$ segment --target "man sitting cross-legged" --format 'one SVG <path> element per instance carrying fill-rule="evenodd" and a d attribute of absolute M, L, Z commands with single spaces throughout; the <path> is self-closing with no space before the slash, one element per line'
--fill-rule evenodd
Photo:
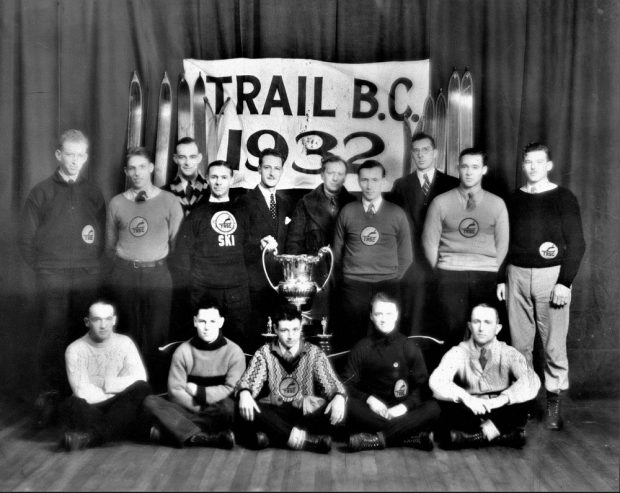
<path fill-rule="evenodd" d="M 154 395 L 147 398 L 144 403 L 146 410 L 154 419 L 155 423 L 151 429 L 151 441 L 159 441 L 163 434 L 171 437 L 171 441 L 178 446 L 207 446 L 231 449 L 236 444 L 232 427 L 234 412 L 234 404 L 230 396 L 237 382 L 245 369 L 245 357 L 240 347 L 222 335 L 221 331 L 224 321 L 222 310 L 216 300 L 204 299 L 200 304 L 194 319 L 197 334 L 191 339 L 181 344 L 173 354 L 168 379 L 168 389 L 169 399 Z"/>

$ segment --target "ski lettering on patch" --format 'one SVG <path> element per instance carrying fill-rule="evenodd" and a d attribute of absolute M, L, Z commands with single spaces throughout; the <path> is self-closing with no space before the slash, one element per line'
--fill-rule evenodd
<path fill-rule="evenodd" d="M 380 235 L 378 231 L 375 227 L 367 227 L 362 230 L 360 237 L 363 244 L 370 246 L 375 245 L 379 240 Z"/>
<path fill-rule="evenodd" d="M 237 223 L 235 217 L 229 212 L 224 210 L 219 212 L 215 213 L 211 219 L 211 225 L 214 231 L 219 234 L 230 235 L 236 231 L 237 227 Z"/>
<path fill-rule="evenodd" d="M 539 246 L 539 252 L 540 256 L 544 259 L 553 259 L 558 256 L 559 249 L 554 243 L 550 242 L 545 242 Z"/>
<path fill-rule="evenodd" d="M 82 240 L 87 244 L 93 244 L 95 240 L 95 231 L 93 226 L 91 225 L 85 225 L 81 233 Z"/>
<path fill-rule="evenodd" d="M 300 390 L 300 386 L 298 382 L 294 378 L 290 377 L 286 377 L 280 382 L 279 389 L 280 394 L 285 398 L 293 398 L 298 394 Z"/>
<path fill-rule="evenodd" d="M 467 238 L 471 238 L 477 235 L 479 231 L 479 224 L 475 219 L 471 218 L 464 218 L 459 225 L 459 232 L 462 236 Z"/>
<path fill-rule="evenodd" d="M 394 389 L 394 396 L 397 398 L 402 398 L 407 396 L 408 394 L 408 386 L 407 382 L 403 379 L 399 379 L 395 384 Z"/>
<path fill-rule="evenodd" d="M 143 236 L 147 233 L 148 229 L 148 223 L 146 219 L 142 217 L 138 216 L 132 219 L 129 224 L 129 229 L 130 233 L 135 237 L 139 237 Z"/>

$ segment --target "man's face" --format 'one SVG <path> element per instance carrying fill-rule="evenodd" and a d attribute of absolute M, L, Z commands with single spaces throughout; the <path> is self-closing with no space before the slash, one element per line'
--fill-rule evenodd
<path fill-rule="evenodd" d="M 430 139 L 425 138 L 416 141 L 411 144 L 411 150 L 414 163 L 417 169 L 421 171 L 425 171 L 434 167 L 437 154 L 437 150 L 434 148 Z"/>
<path fill-rule="evenodd" d="M 173 157 L 174 162 L 177 164 L 179 171 L 184 178 L 189 181 L 193 181 L 197 177 L 199 164 L 202 160 L 202 155 L 199 151 L 197 145 L 194 143 L 189 143 L 185 144 L 179 144 L 176 148 L 176 152 Z"/>
<path fill-rule="evenodd" d="M 64 174 L 76 179 L 83 166 L 86 162 L 88 157 L 88 147 L 85 141 L 72 141 L 68 140 L 63 143 L 62 148 L 55 151 L 55 156 L 60 164 L 60 169 Z"/>
<path fill-rule="evenodd" d="M 383 172 L 381 168 L 376 167 L 374 168 L 361 169 L 358 174 L 358 182 L 364 199 L 368 201 L 372 201 L 379 197 L 381 194 L 384 182 Z"/>
<path fill-rule="evenodd" d="M 502 327 L 497 321 L 497 315 L 495 310 L 489 307 L 481 307 L 479 306 L 474 308 L 471 315 L 471 319 L 468 325 L 475 342 L 480 346 L 484 346 L 494 340 Z"/>
<path fill-rule="evenodd" d="M 389 334 L 395 329 L 399 314 L 397 306 L 393 302 L 379 301 L 373 302 L 370 318 L 377 330 L 384 334 Z"/>
<path fill-rule="evenodd" d="M 194 319 L 194 325 L 197 330 L 198 337 L 205 342 L 210 343 L 216 340 L 219 335 L 225 319 L 216 308 L 211 308 L 207 309 L 200 309 Z"/>
<path fill-rule="evenodd" d="M 209 168 L 208 175 L 208 181 L 212 197 L 220 199 L 228 198 L 230 187 L 232 183 L 232 175 L 231 171 L 228 167 L 216 165 Z"/>
<path fill-rule="evenodd" d="M 483 157 L 480 155 L 463 155 L 461 158 L 458 168 L 460 181 L 462 186 L 467 189 L 473 188 L 478 186 L 481 184 L 483 176 L 486 174 L 487 168 L 483 163 Z"/>
<path fill-rule="evenodd" d="M 331 193 L 339 193 L 343 186 L 347 175 L 345 163 L 340 162 L 331 162 L 326 164 L 325 169 L 320 173 L 326 190 Z"/>
<path fill-rule="evenodd" d="M 298 318 L 293 320 L 280 320 L 278 323 L 277 334 L 279 342 L 287 349 L 290 349 L 299 343 L 302 331 L 301 326 L 301 322 Z"/>
<path fill-rule="evenodd" d="M 88 327 L 90 337 L 96 342 L 103 342 L 109 339 L 113 333 L 116 322 L 116 317 L 114 309 L 111 305 L 98 303 L 91 306 L 89 310 L 89 315 L 84 319 L 86 327 Z"/>
<path fill-rule="evenodd" d="M 533 185 L 547 178 L 548 172 L 552 169 L 553 165 L 552 161 L 549 161 L 545 150 L 535 150 L 527 153 L 524 157 L 523 168 L 528 184 Z"/>
<path fill-rule="evenodd" d="M 282 161 L 279 157 L 269 155 L 262 158 L 262 163 L 258 168 L 261 180 L 261 184 L 266 188 L 275 188 L 279 182 L 282 172 L 283 166 Z"/>
<path fill-rule="evenodd" d="M 136 190 L 140 190 L 151 184 L 151 174 L 154 170 L 154 166 L 145 156 L 131 156 L 128 161 L 125 167 L 125 172 L 131 183 L 131 187 Z"/>

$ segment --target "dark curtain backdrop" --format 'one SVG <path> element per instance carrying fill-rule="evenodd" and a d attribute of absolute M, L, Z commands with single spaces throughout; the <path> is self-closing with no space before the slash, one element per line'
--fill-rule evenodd
<path fill-rule="evenodd" d="M 26 269 L 15 247 L 15 234 L 19 227 L 18 214 L 30 188 L 53 171 L 56 136 L 66 128 L 82 128 L 92 139 L 87 173 L 100 184 L 107 199 L 120 191 L 122 158 L 126 142 L 128 87 L 132 72 L 137 69 L 147 94 L 146 146 L 153 148 L 158 91 L 162 75 L 167 70 L 175 89 L 183 58 L 216 59 L 239 57 L 293 57 L 352 63 L 431 58 L 431 91 L 445 90 L 453 66 L 473 71 L 475 86 L 476 143 L 489 151 L 491 171 L 487 184 L 502 194 L 520 185 L 519 150 L 528 141 L 541 140 L 550 144 L 555 164 L 553 180 L 572 189 L 580 201 L 588 249 L 573 290 L 572 318 L 569 339 L 573 394 L 618 394 L 620 343 L 617 330 L 620 261 L 618 256 L 620 163 L 620 3 L 612 0 L 182 0 L 1 0 L 0 5 L 0 150 L 4 165 L 0 168 L 0 228 L 2 323 L 0 333 L 2 384 L 28 395 L 34 341 L 36 334 L 32 274 Z"/>

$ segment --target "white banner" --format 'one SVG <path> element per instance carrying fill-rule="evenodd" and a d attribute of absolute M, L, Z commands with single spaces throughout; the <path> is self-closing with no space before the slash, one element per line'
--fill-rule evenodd
<path fill-rule="evenodd" d="M 414 127 L 429 91 L 429 60 L 359 64 L 340 64 L 304 59 L 238 59 L 222 60 L 184 60 L 185 77 L 191 89 L 200 75 L 206 84 L 206 97 L 217 118 L 216 124 L 217 146 L 208 143 L 208 162 L 223 158 L 235 165 L 235 186 L 253 188 L 260 181 L 256 169 L 260 150 L 275 146 L 285 157 L 284 170 L 278 189 L 315 188 L 320 182 L 320 162 L 323 155 L 337 154 L 349 162 L 350 167 L 346 185 L 349 190 L 359 190 L 355 173 L 358 165 L 366 159 L 376 159 L 386 167 L 388 185 L 402 175 L 406 145 L 403 128 L 403 114 L 410 112 Z"/>

